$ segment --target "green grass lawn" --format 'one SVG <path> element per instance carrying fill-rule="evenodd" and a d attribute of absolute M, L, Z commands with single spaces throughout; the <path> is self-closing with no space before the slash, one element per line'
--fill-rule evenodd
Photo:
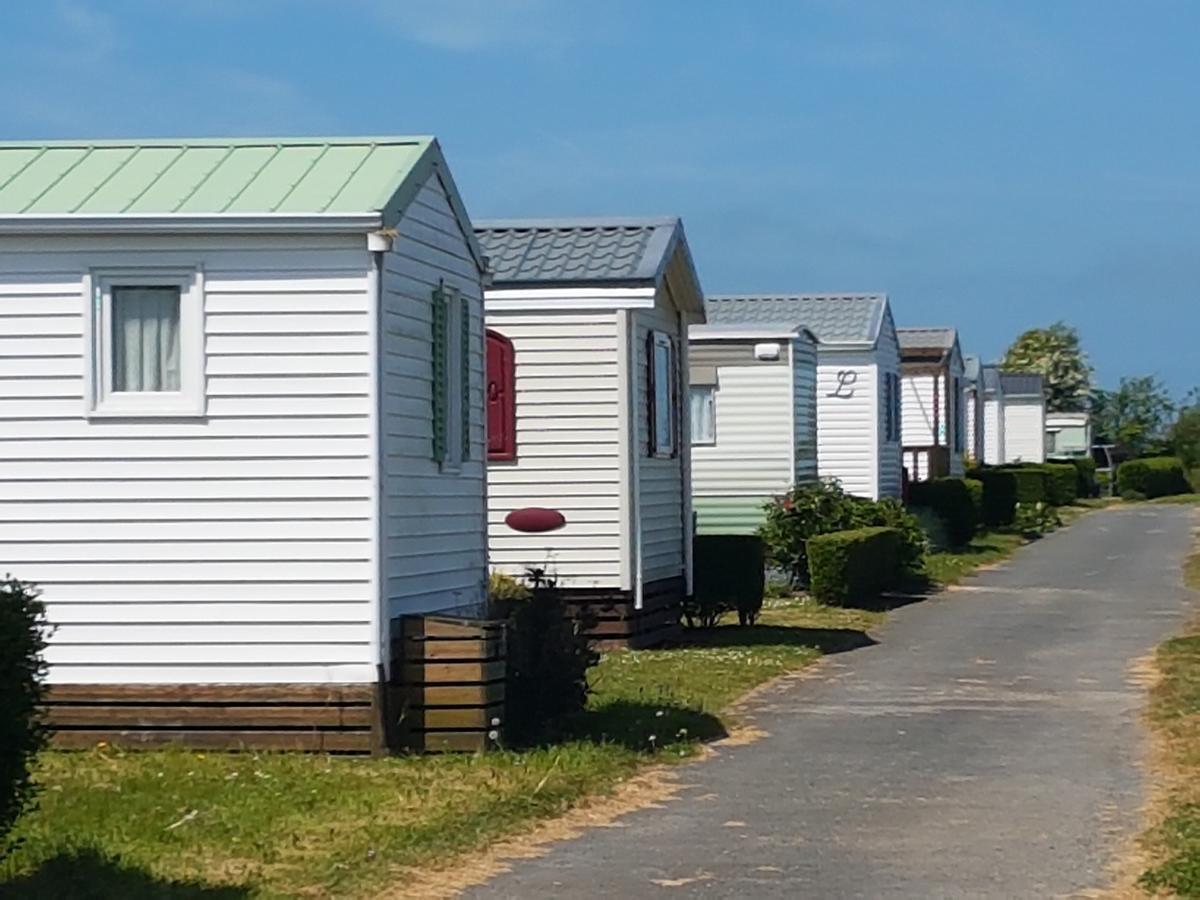
<path fill-rule="evenodd" d="M 956 584 L 980 567 L 1003 561 L 1028 541 L 1022 535 L 1006 532 L 984 532 L 975 537 L 967 547 L 956 550 L 933 553 L 927 557 L 926 569 L 929 579 L 936 585 L 948 586 Z"/>
<path fill-rule="evenodd" d="M 1187 898 L 1200 898 L 1200 626 L 1195 626 L 1186 635 L 1164 642 L 1157 651 L 1156 662 L 1161 678 L 1151 693 L 1150 720 L 1162 738 L 1166 758 L 1162 774 L 1169 782 L 1167 806 L 1163 822 L 1143 836 L 1143 845 L 1157 863 L 1142 875 L 1141 884 L 1145 889 Z M 1200 590 L 1200 551 L 1199 547 L 1185 565 L 1185 579 L 1190 587 Z"/>
<path fill-rule="evenodd" d="M 128 900 L 368 896 L 389 885 L 402 885 L 406 868 L 440 863 L 567 810 L 589 796 L 603 795 L 651 761 L 678 761 L 735 725 L 728 706 L 751 688 L 831 653 L 870 643 L 865 631 L 882 620 L 882 614 L 795 601 L 771 603 L 756 628 L 719 627 L 676 649 L 610 652 L 593 672 L 594 693 L 588 713 L 574 726 L 575 739 L 551 748 L 470 756 L 343 758 L 294 754 L 200 753 L 183 750 L 126 753 L 106 746 L 85 753 L 45 753 L 37 776 L 42 787 L 39 808 L 20 823 L 21 848 L 0 867 L 0 896 L 7 898 L 120 898 Z"/>

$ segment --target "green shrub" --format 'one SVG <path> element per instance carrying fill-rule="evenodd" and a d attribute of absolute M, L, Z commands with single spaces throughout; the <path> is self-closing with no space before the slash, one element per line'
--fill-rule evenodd
<path fill-rule="evenodd" d="M 1123 497 L 1128 493 L 1141 494 L 1150 499 L 1166 496 L 1189 493 L 1191 488 L 1182 463 L 1176 457 L 1157 457 L 1131 460 L 1121 464 L 1117 471 L 1117 482 L 1118 490 Z"/>
<path fill-rule="evenodd" d="M 762 606 L 765 588 L 764 542 L 755 535 L 705 535 L 694 538 L 694 596 L 684 604 L 684 615 L 688 627 L 714 627 L 725 612 L 737 610 L 740 625 L 749 625 L 755 623 Z"/>
<path fill-rule="evenodd" d="M 963 480 L 970 497 L 977 529 L 983 522 L 983 508 L 984 488 L 982 482 L 974 478 L 965 477 Z"/>
<path fill-rule="evenodd" d="M 591 624 L 586 615 L 572 614 L 553 581 L 538 570 L 530 570 L 529 597 L 524 600 L 513 599 L 507 603 L 507 637 L 506 728 L 509 738 L 517 744 L 528 744 L 557 736 L 568 717 L 584 711 L 589 693 L 587 671 L 600 660 L 586 634 Z"/>
<path fill-rule="evenodd" d="M 985 526 L 994 528 L 1010 526 L 1014 521 L 1017 502 L 1017 478 L 1012 472 L 998 468 L 986 467 L 972 470 L 968 474 L 969 480 L 977 481 L 982 484 L 983 497 L 982 502 L 982 521 Z"/>
<path fill-rule="evenodd" d="M 828 604 L 843 604 L 852 599 L 869 599 L 897 583 L 900 575 L 898 556 L 901 538 L 897 529 L 882 527 L 865 527 L 857 529 L 815 536 L 808 540 L 809 563 L 811 572 L 810 592 L 815 599 Z"/>
<path fill-rule="evenodd" d="M 39 718 L 38 710 L 44 698 L 47 667 L 43 657 L 49 630 L 39 592 L 34 586 L 7 576 L 0 584 L 0 858 L 9 846 L 7 836 L 18 817 L 34 800 L 35 789 L 30 773 L 35 756 L 46 744 L 49 732 Z"/>
<path fill-rule="evenodd" d="M 902 573 L 916 575 L 924 572 L 925 558 L 928 546 L 924 531 L 917 519 L 899 500 L 890 497 L 874 501 L 856 498 L 856 512 L 852 528 L 881 527 L 893 529 L 899 533 L 899 542 L 897 552 L 897 562 Z"/>
<path fill-rule="evenodd" d="M 1112 478 L 1110 471 L 1097 471 L 1095 477 L 1096 488 L 1100 496 L 1111 496 Z"/>
<path fill-rule="evenodd" d="M 977 508 L 971 489 L 963 478 L 938 478 L 932 480 L 913 483 L 910 488 L 910 506 L 932 509 L 945 522 L 947 539 L 951 547 L 960 547 L 970 542 L 978 528 Z"/>
<path fill-rule="evenodd" d="M 789 574 L 793 584 L 799 586 L 808 582 L 807 540 L 814 535 L 847 529 L 854 527 L 856 498 L 848 494 L 835 482 L 796 485 L 786 494 L 766 504 L 764 522 L 758 531 L 766 547 L 768 562 Z"/>
<path fill-rule="evenodd" d="M 1024 465 L 1020 466 L 1005 467 L 1005 471 L 1011 472 L 1016 481 L 1016 502 L 1022 506 L 1034 506 L 1039 503 L 1047 503 L 1049 499 L 1047 484 L 1049 476 L 1041 465 Z"/>
<path fill-rule="evenodd" d="M 493 570 L 489 575 L 488 593 L 489 599 L 493 604 L 501 604 L 512 601 L 524 601 L 529 599 L 531 595 L 530 589 L 520 580 L 510 575 Z"/>
<path fill-rule="evenodd" d="M 1078 480 L 1078 473 L 1076 467 L 1069 463 L 1047 463 L 1042 467 L 1047 476 L 1046 485 L 1047 499 L 1051 506 L 1066 506 L 1075 501 L 1079 496 L 1077 488 Z"/>
<path fill-rule="evenodd" d="M 1031 505 L 1018 505 L 1014 526 L 1023 536 L 1030 538 L 1037 538 L 1058 528 L 1062 523 L 1055 508 L 1047 504 L 1040 503 Z"/>
<path fill-rule="evenodd" d="M 1075 457 L 1070 461 L 1076 472 L 1076 498 L 1089 498 L 1097 496 L 1097 466 L 1095 460 L 1090 457 Z"/>
<path fill-rule="evenodd" d="M 910 511 L 921 527 L 929 552 L 936 553 L 952 549 L 952 544 L 949 538 L 944 520 L 930 508 L 924 507 L 910 507 Z"/>

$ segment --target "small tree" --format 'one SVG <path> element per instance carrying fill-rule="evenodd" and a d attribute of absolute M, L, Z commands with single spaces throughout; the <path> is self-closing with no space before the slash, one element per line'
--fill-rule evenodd
<path fill-rule="evenodd" d="M 1060 321 L 1046 328 L 1031 329 L 1021 334 L 1009 348 L 1002 362 L 1002 367 L 1008 371 L 1037 373 L 1042 375 L 1045 383 L 1048 410 L 1053 412 L 1066 411 L 1082 411 L 1086 409 L 1091 391 L 1092 370 L 1081 347 L 1079 335 L 1076 329 Z"/>
<path fill-rule="evenodd" d="M 35 790 L 31 775 L 31 768 L 36 755 L 45 745 L 49 733 L 39 718 L 39 708 L 44 698 L 47 668 L 43 655 L 49 630 L 45 618 L 44 606 L 35 587 L 7 576 L 0 584 L 0 857 L 8 846 L 7 836 L 17 819 L 33 800 Z"/>
<path fill-rule="evenodd" d="M 1175 454 L 1190 472 L 1200 467 L 1200 405 L 1192 405 L 1182 410 L 1171 431 L 1170 443 Z"/>
<path fill-rule="evenodd" d="M 1096 390 L 1093 395 L 1092 404 L 1093 429 L 1098 441 L 1119 445 L 1135 456 L 1162 451 L 1169 432 L 1169 424 L 1176 408 L 1165 386 L 1154 376 L 1122 377 L 1118 389 L 1114 391 Z"/>

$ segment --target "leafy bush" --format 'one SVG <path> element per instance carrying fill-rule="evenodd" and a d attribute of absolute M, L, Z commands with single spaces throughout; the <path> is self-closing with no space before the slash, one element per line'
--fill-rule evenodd
<path fill-rule="evenodd" d="M 796 485 L 786 494 L 767 504 L 764 522 L 758 531 L 766 547 L 768 560 L 775 566 L 787 572 L 796 586 L 806 584 L 808 579 L 807 539 L 814 535 L 847 529 L 855 526 L 855 498 L 844 491 L 838 483 L 822 481 L 814 484 Z"/>
<path fill-rule="evenodd" d="M 515 601 L 523 601 L 528 600 L 531 594 L 530 589 L 517 578 L 501 572 L 494 571 L 489 574 L 488 597 L 494 604 Z"/>
<path fill-rule="evenodd" d="M 1075 457 L 1070 461 L 1076 472 L 1076 498 L 1090 498 L 1097 495 L 1097 466 L 1095 460 L 1090 457 Z"/>
<path fill-rule="evenodd" d="M 584 615 L 572 614 L 553 580 L 547 580 L 540 571 L 531 570 L 527 599 L 508 601 L 506 722 L 510 738 L 521 745 L 554 736 L 568 717 L 584 710 L 589 692 L 587 671 L 600 660 L 585 633 L 591 624 Z"/>
<path fill-rule="evenodd" d="M 694 542 L 695 596 L 684 604 L 684 616 L 688 627 L 714 627 L 726 611 L 737 610 L 740 625 L 749 625 L 755 623 L 762 606 L 765 587 L 764 545 L 761 538 L 751 535 L 708 535 L 696 537 Z"/>
<path fill-rule="evenodd" d="M 947 539 L 952 547 L 960 547 L 970 542 L 978 527 L 976 505 L 971 490 L 964 479 L 954 478 L 938 478 L 932 480 L 912 483 L 910 490 L 910 505 L 932 509 L 945 523 Z"/>
<path fill-rule="evenodd" d="M 1029 505 L 1019 504 L 1017 508 L 1014 526 L 1023 535 L 1030 538 L 1036 538 L 1052 531 L 1061 526 L 1061 521 L 1055 508 L 1045 503 L 1038 503 Z"/>
<path fill-rule="evenodd" d="M 977 479 L 968 477 L 964 477 L 963 481 L 970 497 L 977 529 L 983 522 L 983 506 L 984 490 L 983 483 Z"/>
<path fill-rule="evenodd" d="M 1017 502 L 1017 479 L 1013 473 L 1005 469 L 985 467 L 973 470 L 968 473 L 968 480 L 977 481 L 982 484 L 982 522 L 986 527 L 1005 527 L 1013 524 Z"/>
<path fill-rule="evenodd" d="M 39 718 L 38 710 L 45 696 L 47 667 L 43 655 L 49 633 L 44 606 L 35 587 L 7 576 L 0 584 L 0 857 L 8 845 L 7 836 L 18 817 L 33 802 L 35 791 L 30 772 L 35 756 L 46 744 L 49 732 Z"/>
<path fill-rule="evenodd" d="M 1156 457 L 1131 460 L 1121 464 L 1117 471 L 1117 488 L 1123 498 L 1128 493 L 1139 493 L 1150 499 L 1166 496 L 1188 493 L 1192 490 L 1184 468 L 1180 460 L 1174 457 Z"/>
<path fill-rule="evenodd" d="M 824 603 L 843 604 L 851 599 L 867 599 L 896 584 L 900 575 L 898 555 L 902 535 L 895 529 L 882 527 L 866 527 L 857 529 L 814 536 L 808 540 L 811 575 L 810 592 L 814 598 Z"/>
<path fill-rule="evenodd" d="M 813 536 L 863 527 L 891 527 L 900 531 L 899 563 L 906 572 L 920 573 L 927 547 L 924 531 L 916 519 L 898 500 L 887 498 L 875 501 L 847 494 L 836 482 L 822 482 L 817 484 L 799 485 L 767 505 L 765 521 L 758 531 L 766 546 L 768 561 L 787 572 L 795 585 L 806 585 L 809 579 L 807 540 Z"/>
<path fill-rule="evenodd" d="M 1069 463 L 1047 463 L 1042 467 L 1047 476 L 1046 483 L 1047 499 L 1051 506 L 1065 506 L 1070 504 L 1078 498 L 1078 473 L 1076 467 Z"/>
<path fill-rule="evenodd" d="M 1037 465 L 1007 467 L 1004 469 L 1013 475 L 1016 481 L 1016 502 L 1022 506 L 1030 507 L 1040 503 L 1047 503 L 1049 499 L 1047 485 L 1049 476 L 1042 466 Z"/>
<path fill-rule="evenodd" d="M 1095 478 L 1097 490 L 1100 496 L 1108 496 L 1111 494 L 1112 478 L 1110 471 L 1097 471 Z"/>
<path fill-rule="evenodd" d="M 928 550 L 935 553 L 952 549 L 952 544 L 949 538 L 944 520 L 930 508 L 924 507 L 910 507 L 910 511 L 919 524 L 924 535 Z"/>

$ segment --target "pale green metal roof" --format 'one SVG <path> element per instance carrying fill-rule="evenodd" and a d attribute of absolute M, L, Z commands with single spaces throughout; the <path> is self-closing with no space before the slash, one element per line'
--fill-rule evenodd
<path fill-rule="evenodd" d="M 33 143 L 0 142 L 0 216 L 209 215 L 394 213 L 397 199 L 412 176 L 433 154 L 440 160 L 433 137 L 381 137 L 377 138 L 328 138 L 95 141 Z"/>

